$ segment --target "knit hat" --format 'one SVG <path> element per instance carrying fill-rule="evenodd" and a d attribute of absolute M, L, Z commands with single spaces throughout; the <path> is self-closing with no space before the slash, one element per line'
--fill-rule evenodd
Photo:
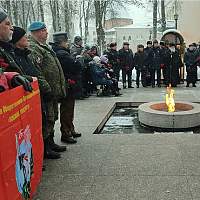
<path fill-rule="evenodd" d="M 36 31 L 46 28 L 46 24 L 43 22 L 36 21 L 36 22 L 31 23 L 28 29 L 30 32 L 35 31 Z"/>
<path fill-rule="evenodd" d="M 0 23 L 5 20 L 8 16 L 4 9 L 2 8 L 0 8 Z"/>
<path fill-rule="evenodd" d="M 26 32 L 23 28 L 15 26 L 13 26 L 14 32 L 13 30 L 12 40 L 10 42 L 14 44 L 16 44 L 26 33 Z"/>
<path fill-rule="evenodd" d="M 106 55 L 102 55 L 100 58 L 101 63 L 103 63 L 107 64 L 108 63 L 108 59 Z"/>
<path fill-rule="evenodd" d="M 59 43 L 65 41 L 65 42 L 68 41 L 68 36 L 67 32 L 57 32 L 53 34 L 53 42 L 55 43 Z"/>
<path fill-rule="evenodd" d="M 98 64 L 99 64 L 101 60 L 99 56 L 95 56 L 93 59 L 94 62 Z"/>

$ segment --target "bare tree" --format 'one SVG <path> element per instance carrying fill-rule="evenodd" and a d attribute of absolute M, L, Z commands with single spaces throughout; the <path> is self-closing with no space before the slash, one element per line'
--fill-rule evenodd
<path fill-rule="evenodd" d="M 87 0 L 82 0 L 83 6 L 82 5 L 83 11 L 84 27 L 84 38 L 85 44 L 87 43 L 89 34 L 89 21 L 93 15 L 93 3 L 91 1 Z"/>
<path fill-rule="evenodd" d="M 166 22 L 165 9 L 165 0 L 161 0 L 161 19 L 162 31 L 163 33 L 166 29 Z"/>
<path fill-rule="evenodd" d="M 54 33 L 55 32 L 59 31 L 61 30 L 60 19 L 60 11 L 59 0 L 49 0 L 50 8 L 52 16 L 53 24 Z"/>
<path fill-rule="evenodd" d="M 155 40 L 157 37 L 157 16 L 158 4 L 158 0 L 153 0 L 153 39 Z"/>
<path fill-rule="evenodd" d="M 94 0 L 95 13 L 96 21 L 96 25 L 97 39 L 97 43 L 100 48 L 101 51 L 105 45 L 105 37 L 104 26 L 104 22 L 106 11 L 108 1 L 107 3 L 107 1 L 99 0 Z"/>

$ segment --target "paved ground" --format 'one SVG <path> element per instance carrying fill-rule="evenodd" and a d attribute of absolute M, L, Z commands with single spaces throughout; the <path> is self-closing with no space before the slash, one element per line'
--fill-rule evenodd
<path fill-rule="evenodd" d="M 138 89 L 132 89 L 122 90 L 123 96 L 118 98 L 100 98 L 92 97 L 87 100 L 81 101 L 77 101 L 76 108 L 76 118 L 75 123 L 78 131 L 82 132 L 83 136 L 76 145 L 68 145 L 67 152 L 62 154 L 62 159 L 55 161 L 46 161 L 47 168 L 43 175 L 42 183 L 39 188 L 36 200 L 200 200 L 200 135 L 185 134 L 149 135 L 138 134 L 122 135 L 94 135 L 93 133 L 102 120 L 113 106 L 115 102 L 145 102 L 157 100 L 164 100 L 165 88 L 140 88 Z M 176 95 L 176 100 L 185 100 L 193 102 L 200 102 L 200 85 L 196 88 L 185 88 L 183 87 L 175 89 Z M 56 134 L 56 139 L 60 144 L 59 124 L 57 124 Z"/>

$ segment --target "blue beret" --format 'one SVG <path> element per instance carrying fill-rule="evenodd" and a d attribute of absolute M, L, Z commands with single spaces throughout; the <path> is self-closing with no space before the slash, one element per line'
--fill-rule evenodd
<path fill-rule="evenodd" d="M 41 30 L 42 29 L 46 28 L 46 26 L 44 22 L 41 22 L 38 21 L 31 23 L 28 29 L 28 30 L 32 32 L 33 31 Z"/>

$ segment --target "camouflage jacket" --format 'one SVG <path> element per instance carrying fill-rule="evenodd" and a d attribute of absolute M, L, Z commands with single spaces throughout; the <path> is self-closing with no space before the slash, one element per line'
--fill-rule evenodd
<path fill-rule="evenodd" d="M 54 51 L 46 44 L 41 44 L 32 38 L 30 40 L 31 55 L 33 59 L 37 64 L 40 68 L 43 76 L 44 76 L 46 81 L 47 81 L 51 88 L 52 93 L 57 99 L 65 97 L 66 93 L 66 87 L 65 80 L 62 68 L 58 59 Z"/>

